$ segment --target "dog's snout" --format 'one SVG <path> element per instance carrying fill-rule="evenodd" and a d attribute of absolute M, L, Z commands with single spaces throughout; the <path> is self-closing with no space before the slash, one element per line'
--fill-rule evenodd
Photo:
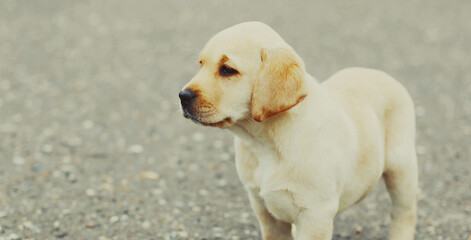
<path fill-rule="evenodd" d="M 195 100 L 196 96 L 195 92 L 189 89 L 184 89 L 186 90 L 182 90 L 179 94 L 179 97 L 181 101 L 182 106 L 186 106 L 190 104 Z"/>

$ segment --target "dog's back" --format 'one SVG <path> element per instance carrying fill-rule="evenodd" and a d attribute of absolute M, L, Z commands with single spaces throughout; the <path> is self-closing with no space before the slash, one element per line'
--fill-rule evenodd
<path fill-rule="evenodd" d="M 414 106 L 411 98 L 406 90 L 401 84 L 385 73 L 377 70 L 362 68 L 351 68 L 340 71 L 321 84 L 330 91 L 333 99 L 339 103 L 350 118 L 356 128 L 358 143 L 358 154 L 355 165 L 355 174 L 352 181 L 345 186 L 344 192 L 345 198 L 352 197 L 357 197 L 359 188 L 367 189 L 366 193 L 372 190 L 375 185 L 370 183 L 375 182 L 372 178 L 384 177 L 389 192 L 393 201 L 391 239 L 409 239 L 415 225 L 415 210 L 416 206 L 415 195 L 418 179 L 415 146 L 415 119 Z M 347 205 L 342 206 L 342 202 L 349 201 L 341 201 L 340 210 L 349 206 Z M 365 197 L 364 192 L 358 201 Z"/>

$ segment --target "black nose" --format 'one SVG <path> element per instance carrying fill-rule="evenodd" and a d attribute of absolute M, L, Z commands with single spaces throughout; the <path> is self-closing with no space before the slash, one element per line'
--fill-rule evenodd
<path fill-rule="evenodd" d="M 186 90 L 183 90 L 179 93 L 179 97 L 181 101 L 182 106 L 187 106 L 193 102 L 195 100 L 196 96 L 195 92 L 189 89 L 184 89 Z"/>

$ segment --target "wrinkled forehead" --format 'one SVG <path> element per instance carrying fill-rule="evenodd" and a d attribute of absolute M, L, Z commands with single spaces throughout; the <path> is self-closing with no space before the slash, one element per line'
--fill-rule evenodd
<path fill-rule="evenodd" d="M 200 55 L 201 60 L 216 62 L 220 61 L 221 57 L 225 55 L 230 59 L 237 61 L 237 59 L 243 57 L 247 60 L 246 56 L 251 56 L 255 57 L 259 55 L 261 49 L 280 46 L 286 44 L 280 36 L 275 31 L 265 24 L 258 22 L 249 22 L 245 23 L 239 24 L 221 31 L 208 41 Z"/>

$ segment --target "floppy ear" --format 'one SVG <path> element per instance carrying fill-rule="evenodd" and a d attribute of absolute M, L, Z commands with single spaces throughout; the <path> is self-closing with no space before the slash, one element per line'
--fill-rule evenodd
<path fill-rule="evenodd" d="M 252 116 L 256 121 L 261 122 L 277 114 L 288 110 L 296 105 L 304 99 L 307 95 L 304 85 L 304 70 L 302 66 L 302 61 L 292 49 L 286 48 L 275 48 L 271 49 L 262 49 L 260 53 L 262 62 L 261 70 L 253 88 L 252 94 L 251 107 Z"/>

